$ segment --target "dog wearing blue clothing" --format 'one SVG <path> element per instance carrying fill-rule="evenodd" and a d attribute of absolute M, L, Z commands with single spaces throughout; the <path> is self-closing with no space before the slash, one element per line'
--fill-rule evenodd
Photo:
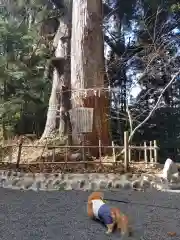
<path fill-rule="evenodd" d="M 107 229 L 106 233 L 108 234 L 112 233 L 115 227 L 115 226 L 121 231 L 121 235 L 126 235 L 131 236 L 132 234 L 132 230 L 129 225 L 129 221 L 127 216 L 121 213 L 119 209 L 117 208 L 111 208 L 104 200 L 104 194 L 101 192 L 93 192 L 88 198 L 87 209 L 87 213 L 90 218 L 99 220 L 106 225 Z"/>

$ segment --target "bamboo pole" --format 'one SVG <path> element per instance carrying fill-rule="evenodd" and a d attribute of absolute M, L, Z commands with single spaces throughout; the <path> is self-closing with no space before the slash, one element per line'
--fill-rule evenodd
<path fill-rule="evenodd" d="M 77 146 L 73 145 L 74 146 L 70 145 L 67 145 L 69 149 L 70 148 L 96 148 L 99 146 L 95 145 L 97 146 L 91 145 L 93 146 L 89 145 L 75 145 Z M 42 148 L 46 146 L 47 145 L 23 145 L 23 148 L 31 148 L 29 147 L 38 148 Z M 131 146 L 133 145 L 129 146 L 128 148 L 136 150 L 144 150 L 144 146 Z M 55 148 L 63 148 L 66 146 L 64 145 L 58 145 L 60 146 L 56 145 L 54 146 L 48 145 L 49 150 L 50 149 Z M 6 144 L 8 145 L 4 145 L 4 147 L 18 147 L 18 145 L 16 144 Z M 114 148 L 116 149 L 120 149 L 123 150 L 124 148 L 124 146 L 116 146 L 115 144 Z M 112 150 L 112 145 L 106 146 L 101 145 L 101 148 L 111 148 Z M 151 147 L 147 146 L 147 150 L 150 150 L 150 148 Z"/>
<path fill-rule="evenodd" d="M 138 159 L 139 157 L 138 161 L 142 160 L 141 159 L 141 151 L 138 151 Z M 142 145 L 138 146 L 141 147 L 141 146 Z"/>
<path fill-rule="evenodd" d="M 99 138 L 99 156 L 100 164 L 102 164 L 102 149 L 101 146 L 102 148 L 101 144 L 101 140 Z"/>
<path fill-rule="evenodd" d="M 52 151 L 52 161 L 55 162 L 55 148 L 53 146 Z M 54 141 L 53 144 L 55 147 Z"/>
<path fill-rule="evenodd" d="M 153 152 L 152 145 L 152 141 L 150 141 L 150 149 L 151 147 L 150 152 L 150 162 L 153 163 Z"/>
<path fill-rule="evenodd" d="M 41 164 L 45 165 L 48 164 L 53 165 L 57 165 L 66 164 L 67 162 L 67 166 L 69 164 L 73 164 L 77 165 L 78 164 L 82 164 L 86 163 L 94 165 L 100 164 L 100 160 L 99 162 L 97 161 L 77 161 L 79 162 L 75 161 L 69 161 L 65 162 L 67 161 L 61 162 L 41 162 L 37 161 L 39 162 L 26 163 L 22 163 L 19 165 L 24 166 L 28 166 Z M 13 164 L 12 162 L 11 164 L 6 162 L 3 163 L 4 162 L 0 163 L 0 165 L 7 165 L 5 166 L 11 165 L 15 165 L 16 163 Z M 103 160 L 102 165 L 107 164 L 114 164 L 114 161 L 111 161 L 105 162 Z M 142 162 L 138 162 L 134 163 L 133 162 L 130 164 L 134 165 L 132 164 L 142 164 Z M 147 163 L 150 164 L 150 162 Z"/>
<path fill-rule="evenodd" d="M 151 146 L 150 153 L 150 158 L 151 166 L 153 166 L 154 160 L 154 156 L 153 158 L 154 154 L 154 150 L 153 143 L 154 142 L 150 141 L 150 148 Z"/>
<path fill-rule="evenodd" d="M 13 155 L 13 149 L 14 148 L 10 147 L 10 150 L 8 154 L 8 159 L 9 163 L 12 163 Z"/>
<path fill-rule="evenodd" d="M 67 145 L 69 149 L 70 148 L 96 148 L 99 146 L 97 145 L 84 145 L 86 146 L 80 145 Z M 42 148 L 47 145 L 23 145 L 23 148 L 27 148 L 31 147 L 36 148 Z M 59 145 L 54 146 L 48 145 L 48 148 L 51 149 L 54 147 L 55 148 L 63 148 L 66 146 L 62 145 L 57 146 Z M 16 144 L 6 144 L 8 145 L 4 145 L 4 147 L 10 147 L 10 146 L 14 147 L 18 147 L 18 145 Z M 125 146 L 114 146 L 115 149 L 122 149 L 123 151 L 124 147 Z M 101 145 L 101 148 L 111 148 L 112 150 L 112 145 L 106 146 Z M 136 146 L 133 146 L 133 148 L 136 148 Z"/>
<path fill-rule="evenodd" d="M 22 147 L 23 141 L 23 137 L 21 137 L 19 141 L 18 154 L 17 159 L 16 166 L 17 170 L 19 167 L 21 156 Z"/>
<path fill-rule="evenodd" d="M 129 164 L 131 161 L 131 148 L 129 146 L 128 150 L 129 158 Z"/>
<path fill-rule="evenodd" d="M 114 142 L 112 140 L 112 145 L 113 157 L 113 161 L 115 164 L 116 160 L 116 155 L 114 146 Z"/>
<path fill-rule="evenodd" d="M 5 141 L 3 137 L 2 144 L 2 149 L 1 160 L 3 163 L 5 155 L 4 151 L 5 147 Z"/>
<path fill-rule="evenodd" d="M 83 132 L 81 136 L 82 136 L 82 156 L 84 163 L 85 161 L 85 136 Z M 87 164 L 85 162 L 85 170 L 87 168 Z"/>
<path fill-rule="evenodd" d="M 69 162 L 68 161 L 68 147 L 66 145 L 65 150 L 65 163 Z"/>
<path fill-rule="evenodd" d="M 129 150 L 128 137 L 128 132 L 124 132 L 124 160 L 125 170 L 127 173 L 129 166 L 129 151 L 128 148 Z"/>
<path fill-rule="evenodd" d="M 67 168 L 68 158 L 68 148 L 66 144 L 65 149 L 65 159 L 64 166 L 62 170 L 63 171 Z"/>
<path fill-rule="evenodd" d="M 144 143 L 144 160 L 146 164 L 146 169 L 148 166 L 147 165 L 148 161 L 147 152 L 147 145 L 145 141 Z"/>
<path fill-rule="evenodd" d="M 154 159 L 155 165 L 158 161 L 158 151 L 157 142 L 158 141 L 154 140 Z"/>

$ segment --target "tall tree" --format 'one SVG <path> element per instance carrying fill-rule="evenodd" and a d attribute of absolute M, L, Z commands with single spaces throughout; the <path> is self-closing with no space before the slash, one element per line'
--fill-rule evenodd
<path fill-rule="evenodd" d="M 67 132 L 70 127 L 69 117 L 68 119 L 67 113 L 70 108 L 70 97 L 69 93 L 70 87 L 70 48 L 71 26 L 71 15 L 72 5 L 71 1 L 59 1 L 61 2 L 54 1 L 55 6 L 60 10 L 61 15 L 59 18 L 59 26 L 56 33 L 54 38 L 53 45 L 55 49 L 55 57 L 52 61 L 54 70 L 53 71 L 52 88 L 50 97 L 46 123 L 43 135 L 42 134 L 41 140 L 48 138 L 53 137 L 57 134 L 63 137 Z"/>
<path fill-rule="evenodd" d="M 110 141 L 109 128 L 109 123 L 107 119 L 109 103 L 108 94 L 102 91 L 101 90 L 105 86 L 104 49 L 104 44 L 102 26 L 102 21 L 103 17 L 102 12 L 102 0 L 93 0 L 89 1 L 85 0 L 73 0 L 73 6 L 72 21 L 73 25 L 72 27 L 71 50 L 71 78 L 72 100 L 72 108 L 81 107 L 90 107 L 94 108 L 94 117 L 93 132 L 86 135 L 86 139 L 90 145 L 98 146 L 98 139 L 102 140 L 102 145 L 108 145 Z M 74 141 L 78 141 L 77 137 L 78 135 L 73 129 L 73 137 Z M 97 155 L 98 150 L 94 149 L 93 155 Z M 95 93 L 97 90 L 97 96 Z M 98 92 L 98 87 L 100 91 Z"/>

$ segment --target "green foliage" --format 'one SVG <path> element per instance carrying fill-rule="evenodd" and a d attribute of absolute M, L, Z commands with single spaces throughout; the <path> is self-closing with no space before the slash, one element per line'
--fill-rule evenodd
<path fill-rule="evenodd" d="M 172 12 L 175 13 L 180 11 L 180 3 L 175 3 L 177 4 L 172 4 L 171 9 Z"/>
<path fill-rule="evenodd" d="M 41 126 L 44 122 L 46 117 L 46 111 L 50 89 L 50 81 L 43 75 L 50 56 L 50 52 L 45 43 L 38 33 L 39 27 L 36 23 L 36 19 L 34 18 L 30 25 L 28 21 L 28 10 L 31 6 L 31 14 L 35 16 L 40 11 L 35 4 L 35 1 L 30 1 L 29 8 L 24 1 L 18 1 L 18 4 L 14 6 L 12 1 L 12 5 L 8 5 L 0 14 L 0 100 L 0 120 L 2 124 L 3 131 L 7 131 L 8 127 L 15 133 L 26 133 L 34 131 L 38 134 L 43 130 Z M 17 15 L 18 14 L 23 13 L 25 7 L 27 16 Z M 38 127 L 34 128 L 35 123 Z"/>

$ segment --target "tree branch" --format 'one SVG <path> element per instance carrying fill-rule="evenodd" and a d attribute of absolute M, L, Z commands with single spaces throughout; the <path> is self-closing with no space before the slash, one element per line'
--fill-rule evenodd
<path fill-rule="evenodd" d="M 114 9 L 111 8 L 107 5 L 109 4 L 103 3 L 103 9 L 104 17 L 112 15 L 114 13 Z"/>
<path fill-rule="evenodd" d="M 129 104 L 127 103 L 126 111 L 127 111 L 129 121 L 130 129 L 130 135 L 132 133 L 133 129 L 133 123 L 130 110 L 129 109 Z"/>
<path fill-rule="evenodd" d="M 152 110 L 151 110 L 149 114 L 139 125 L 135 127 L 133 131 L 131 133 L 128 140 L 130 142 L 132 139 L 136 131 L 146 123 L 156 110 L 160 102 L 162 97 L 163 97 L 163 95 L 165 92 L 171 85 L 175 80 L 178 75 L 180 74 L 180 69 L 172 78 L 170 82 L 165 86 L 160 95 L 158 98 L 158 99 L 155 105 Z"/>
<path fill-rule="evenodd" d="M 122 43 L 123 49 L 123 50 L 122 52 L 120 47 L 117 47 L 117 45 L 113 43 L 111 39 L 106 35 L 104 35 L 104 39 L 105 41 L 114 52 L 120 57 L 124 52 L 124 46 Z"/>

